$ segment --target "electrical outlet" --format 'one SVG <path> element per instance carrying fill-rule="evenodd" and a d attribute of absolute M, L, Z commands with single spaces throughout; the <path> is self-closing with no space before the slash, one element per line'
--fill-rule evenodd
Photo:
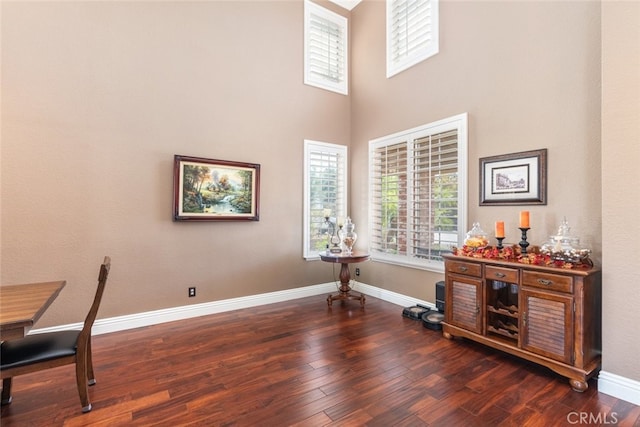
<path fill-rule="evenodd" d="M 196 295 L 196 288 L 194 287 L 189 287 L 188 290 L 188 296 L 191 297 L 195 297 Z"/>
<path fill-rule="evenodd" d="M 360 276 L 360 269 L 358 266 L 355 270 L 355 274 L 356 276 Z"/>

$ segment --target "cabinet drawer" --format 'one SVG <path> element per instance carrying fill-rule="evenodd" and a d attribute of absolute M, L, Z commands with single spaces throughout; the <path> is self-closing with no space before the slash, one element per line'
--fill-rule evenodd
<path fill-rule="evenodd" d="M 523 271 L 522 281 L 522 285 L 538 288 L 562 292 L 573 293 L 573 277 L 532 271 Z"/>
<path fill-rule="evenodd" d="M 492 266 L 485 266 L 485 278 L 488 280 L 494 280 L 507 282 L 512 283 L 518 283 L 518 270 L 516 269 L 507 268 Z"/>
<path fill-rule="evenodd" d="M 446 264 L 446 268 L 447 272 L 460 274 L 477 277 L 482 277 L 482 265 L 477 263 L 458 261 L 448 261 Z"/>

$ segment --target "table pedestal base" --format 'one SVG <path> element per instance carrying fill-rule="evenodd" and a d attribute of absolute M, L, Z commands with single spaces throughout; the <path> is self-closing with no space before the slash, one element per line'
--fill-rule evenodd
<path fill-rule="evenodd" d="M 350 275 L 348 263 L 342 263 L 340 273 L 340 283 L 341 283 L 338 294 L 328 296 L 327 301 L 328 305 L 331 306 L 334 300 L 344 300 L 351 299 L 360 300 L 360 305 L 364 307 L 365 301 L 365 295 L 360 293 L 356 294 L 352 294 L 352 291 L 350 285 Z"/>
<path fill-rule="evenodd" d="M 328 306 L 332 306 L 332 302 L 336 300 L 345 300 L 349 299 L 360 300 L 360 305 L 364 307 L 365 301 L 365 294 L 352 294 L 350 290 L 346 292 L 341 291 L 337 294 L 328 296 L 327 299 Z"/>

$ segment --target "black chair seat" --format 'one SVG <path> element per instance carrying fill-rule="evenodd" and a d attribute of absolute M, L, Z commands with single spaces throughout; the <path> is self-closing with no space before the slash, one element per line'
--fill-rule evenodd
<path fill-rule="evenodd" d="M 3 342 L 0 346 L 0 369 L 4 370 L 42 362 L 63 357 L 75 355 L 77 350 L 77 340 L 81 331 L 75 331 L 62 331 L 30 335 L 20 339 L 12 340 Z"/>
<path fill-rule="evenodd" d="M 0 377 L 2 381 L 2 390 L 0 396 L 0 404 L 4 406 L 10 404 L 12 400 L 11 392 L 13 377 L 69 364 L 75 364 L 75 371 L 76 383 L 83 413 L 91 411 L 92 406 L 89 397 L 88 386 L 96 384 L 91 351 L 91 331 L 97 315 L 106 284 L 111 265 L 111 260 L 110 256 L 105 256 L 98 277 L 98 284 L 93 301 L 83 323 L 82 330 L 69 330 L 30 335 L 20 339 L 11 340 L 0 343 Z"/>

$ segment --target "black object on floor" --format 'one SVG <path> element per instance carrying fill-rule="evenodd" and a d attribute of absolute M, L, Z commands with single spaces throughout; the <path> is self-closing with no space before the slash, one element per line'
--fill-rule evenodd
<path fill-rule="evenodd" d="M 441 322 L 444 320 L 444 313 L 439 311 L 431 310 L 423 314 L 421 318 L 424 326 L 426 328 L 434 330 L 441 330 L 442 328 Z"/>
<path fill-rule="evenodd" d="M 430 308 L 423 306 L 419 305 L 404 308 L 402 314 L 405 317 L 409 318 L 413 320 L 419 320 L 421 319 L 423 314 L 430 311 Z"/>

